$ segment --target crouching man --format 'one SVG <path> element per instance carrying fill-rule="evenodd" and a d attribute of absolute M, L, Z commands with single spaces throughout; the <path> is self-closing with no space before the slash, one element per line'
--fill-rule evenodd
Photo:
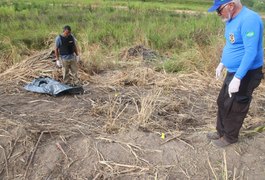
<path fill-rule="evenodd" d="M 55 42 L 55 49 L 56 63 L 58 67 L 62 67 L 63 73 L 63 80 L 65 84 L 78 85 L 79 83 L 78 77 L 77 74 L 78 68 L 77 64 L 80 60 L 80 59 L 77 47 L 77 42 L 75 38 L 71 33 L 71 27 L 67 25 L 63 28 L 63 32 L 62 34 L 57 36 Z M 71 72 L 72 78 L 70 75 L 70 70 Z M 71 83 L 71 79 L 73 80 Z"/>

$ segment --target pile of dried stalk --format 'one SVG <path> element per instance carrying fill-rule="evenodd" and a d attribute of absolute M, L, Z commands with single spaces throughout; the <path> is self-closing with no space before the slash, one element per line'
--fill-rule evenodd
<path fill-rule="evenodd" d="M 54 63 L 50 57 L 51 51 L 50 49 L 38 53 L 26 59 L 21 62 L 16 64 L 2 73 L 0 75 L 1 80 L 0 85 L 5 86 L 11 86 L 13 87 L 17 85 L 22 85 L 30 82 L 35 78 L 48 76 L 57 80 L 62 80 L 62 76 L 61 69 L 57 68 L 55 62 Z M 80 65 L 79 72 L 80 78 L 82 82 L 87 83 L 88 83 L 90 79 L 90 75 L 86 74 L 84 70 L 84 66 Z"/>

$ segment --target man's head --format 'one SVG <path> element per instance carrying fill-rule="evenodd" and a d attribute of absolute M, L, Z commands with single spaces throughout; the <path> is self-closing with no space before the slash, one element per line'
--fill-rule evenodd
<path fill-rule="evenodd" d="M 66 35 L 66 37 L 70 35 L 71 33 L 71 27 L 68 25 L 67 25 L 63 27 L 63 33 L 65 37 Z"/>
<path fill-rule="evenodd" d="M 210 9 L 209 7 L 208 12 L 211 12 L 216 11 L 219 16 L 221 17 L 224 22 L 230 21 L 232 18 L 236 16 L 242 7 L 240 0 L 214 0 L 214 4 Z"/>

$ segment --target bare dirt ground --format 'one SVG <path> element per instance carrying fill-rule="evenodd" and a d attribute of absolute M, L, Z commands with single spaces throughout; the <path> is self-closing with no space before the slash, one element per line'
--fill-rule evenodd
<path fill-rule="evenodd" d="M 157 72 L 141 63 L 136 65 L 123 67 L 118 70 L 111 70 L 89 77 L 80 72 L 84 85 L 85 93 L 82 95 L 53 97 L 48 95 L 36 94 L 23 90 L 22 86 L 29 77 L 29 72 L 24 72 L 22 67 L 35 68 L 34 74 L 43 74 L 36 67 L 40 64 L 47 64 L 45 73 L 55 71 L 54 65 L 48 60 L 34 56 L 34 60 L 29 59 L 1 74 L 0 97 L 0 179 L 108 179 L 233 179 L 245 179 L 262 180 L 265 176 L 265 133 L 259 132 L 255 128 L 264 125 L 265 87 L 263 83 L 255 93 L 251 109 L 242 129 L 239 143 L 230 146 L 224 149 L 215 148 L 206 138 L 206 132 L 215 130 L 216 106 L 215 100 L 222 82 L 217 82 L 214 78 L 197 73 L 189 74 L 169 74 Z M 162 133 L 166 134 L 165 138 L 161 137 Z M 56 79 L 56 73 L 51 75 Z"/>

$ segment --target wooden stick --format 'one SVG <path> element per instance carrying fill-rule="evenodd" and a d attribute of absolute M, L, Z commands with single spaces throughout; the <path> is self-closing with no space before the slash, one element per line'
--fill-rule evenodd
<path fill-rule="evenodd" d="M 6 169 L 7 179 L 9 179 L 8 165 L 8 162 L 7 157 L 5 151 L 5 150 L 0 144 L 0 147 L 3 151 L 5 159 L 5 165 Z"/>
<path fill-rule="evenodd" d="M 20 136 L 17 138 L 16 139 L 10 152 L 7 158 L 9 160 L 13 153 L 13 152 L 18 140 L 19 140 Z"/>
<path fill-rule="evenodd" d="M 32 154 L 30 158 L 30 160 L 26 169 L 26 171 L 24 175 L 24 179 L 28 178 L 27 177 L 27 175 L 28 171 L 33 159 L 37 149 L 40 141 L 44 133 L 45 132 L 41 132 L 41 133 L 35 146 Z"/>
<path fill-rule="evenodd" d="M 194 151 L 195 148 L 191 145 L 185 141 L 179 138 L 177 138 L 179 141 L 187 145 L 193 149 Z"/>
<path fill-rule="evenodd" d="M 225 175 L 224 173 L 225 177 L 225 180 L 228 180 L 228 176 L 227 163 L 226 156 L 226 152 L 224 149 L 223 153 L 224 161 L 224 171 Z"/>
<path fill-rule="evenodd" d="M 219 180 L 218 179 L 214 170 L 210 162 L 209 155 L 206 156 L 208 156 L 207 160 L 210 168 L 215 178 L 215 180 Z"/>
<path fill-rule="evenodd" d="M 66 159 L 68 159 L 68 156 L 67 155 L 60 144 L 61 143 L 56 143 L 57 148 L 63 153 Z"/>
<path fill-rule="evenodd" d="M 182 134 L 178 135 L 169 139 L 159 145 L 163 145 L 167 143 L 180 137 L 181 135 Z"/>
<path fill-rule="evenodd" d="M 101 174 L 99 172 L 93 179 L 93 180 L 97 180 L 98 178 Z"/>

